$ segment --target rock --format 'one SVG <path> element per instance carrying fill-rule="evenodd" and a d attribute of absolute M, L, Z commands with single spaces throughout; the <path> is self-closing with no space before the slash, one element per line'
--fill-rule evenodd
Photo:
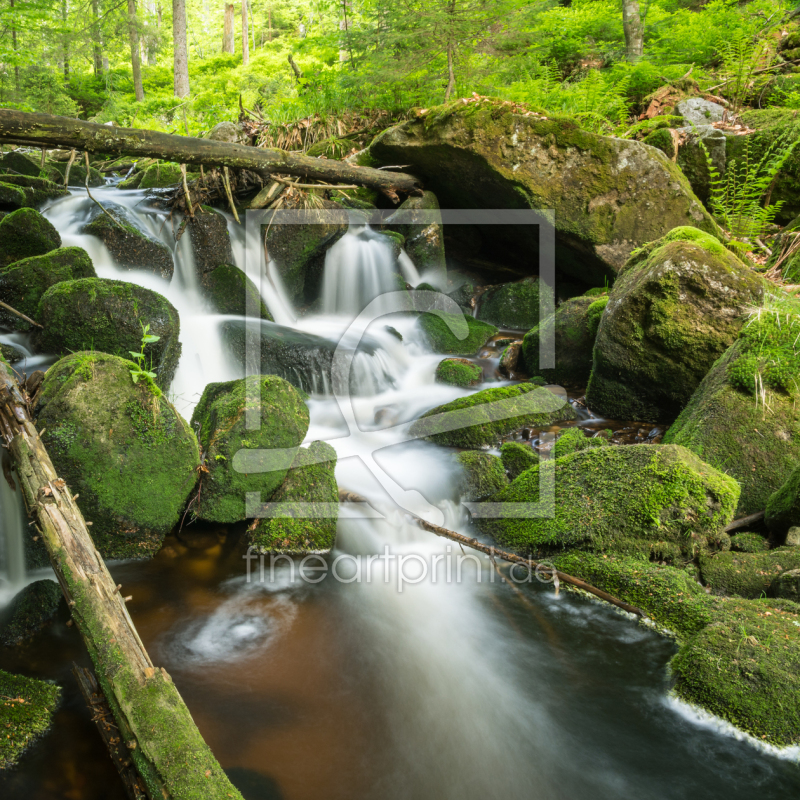
<path fill-rule="evenodd" d="M 739 492 L 736 482 L 703 462 L 682 446 L 642 445 L 602 447 L 579 451 L 558 459 L 546 461 L 522 474 L 494 498 L 492 502 L 535 503 L 539 500 L 539 487 L 555 480 L 555 512 L 532 511 L 530 516 L 518 514 L 508 519 L 477 519 L 476 523 L 482 532 L 493 535 L 501 544 L 519 552 L 547 554 L 571 547 L 648 556 L 654 546 L 670 543 L 689 554 L 700 542 L 705 545 L 707 532 L 722 528 L 732 519 Z"/>
<path fill-rule="evenodd" d="M 500 457 L 508 476 L 512 481 L 525 471 L 536 465 L 540 462 L 540 458 L 530 445 L 514 441 L 502 443 L 500 450 Z"/>
<path fill-rule="evenodd" d="M 96 278 L 86 278 L 78 280 L 65 281 L 50 287 L 41 298 L 36 315 L 45 329 L 39 334 L 39 346 L 46 352 L 62 354 L 84 350 L 100 351 L 130 360 L 130 352 L 140 352 L 144 325 L 149 325 L 149 335 L 158 336 L 160 340 L 144 345 L 145 366 L 157 375 L 156 382 L 163 391 L 167 390 L 173 378 L 181 353 L 179 316 L 177 310 L 160 294 L 131 283 L 115 280 Z"/>
<path fill-rule="evenodd" d="M 122 190 L 137 189 L 142 180 L 144 174 L 144 170 L 138 171 L 134 170 L 131 174 L 116 185 L 116 188 Z"/>
<path fill-rule="evenodd" d="M 577 414 L 563 398 L 547 390 L 527 383 L 484 390 L 431 409 L 413 423 L 410 429 L 410 436 L 427 439 L 441 445 L 468 448 L 476 448 L 497 443 L 507 435 L 523 427 L 542 428 L 561 421 L 575 419 Z"/>
<path fill-rule="evenodd" d="M 30 583 L 16 595 L 9 606 L 3 613 L 3 623 L 0 627 L 0 643 L 6 646 L 14 646 L 31 637 L 53 619 L 63 599 L 59 584 L 53 580 L 45 579 Z"/>
<path fill-rule="evenodd" d="M 228 121 L 223 121 L 214 125 L 205 138 L 217 141 L 232 143 L 241 143 L 247 138 L 244 134 L 240 126 L 235 123 Z"/>
<path fill-rule="evenodd" d="M 722 105 L 699 97 L 693 97 L 680 101 L 675 106 L 675 113 L 683 117 L 684 122 L 688 126 L 694 126 L 709 125 L 714 122 L 718 122 L 722 121 L 726 110 Z"/>
<path fill-rule="evenodd" d="M 85 225 L 82 232 L 96 236 L 105 244 L 118 266 L 124 269 L 129 269 L 150 271 L 168 280 L 172 277 L 174 269 L 172 253 L 164 243 L 156 239 L 140 226 L 137 220 L 124 207 L 111 203 L 104 203 L 104 207 L 110 214 L 103 213 L 97 206 L 92 210 L 89 222 Z M 110 219 L 109 214 L 115 219 Z"/>
<path fill-rule="evenodd" d="M 63 358 L 47 371 L 36 408 L 37 428 L 45 430 L 41 437 L 59 475 L 80 498 L 79 507 L 92 526 L 88 529 L 103 558 L 139 558 L 152 556 L 160 547 L 164 537 L 177 523 L 196 482 L 200 456 L 194 433 L 153 383 L 142 380 L 134 384 L 131 375 L 132 362 L 99 352 L 80 352 Z"/>
<path fill-rule="evenodd" d="M 785 544 L 787 546 L 796 547 L 800 547 L 800 527 L 792 527 L 787 534 Z"/>
<path fill-rule="evenodd" d="M 166 161 L 156 161 L 155 163 L 148 166 L 142 171 L 140 180 L 138 181 L 137 188 L 144 189 L 167 188 L 179 184 L 182 180 L 182 176 L 179 164 Z"/>
<path fill-rule="evenodd" d="M 6 364 L 12 365 L 25 359 L 25 354 L 17 348 L 11 345 L 0 343 L 0 356 Z"/>
<path fill-rule="evenodd" d="M 48 288 L 60 282 L 83 278 L 96 277 L 96 273 L 89 255 L 81 247 L 64 247 L 49 251 L 46 255 L 33 256 L 16 262 L 7 267 L 0 269 L 0 295 L 6 303 L 27 316 L 37 321 L 39 301 Z M 0 308 L 0 325 L 22 332 L 33 330 L 33 326 L 16 316 Z"/>
<path fill-rule="evenodd" d="M 462 358 L 447 358 L 438 363 L 435 373 L 435 378 L 437 382 L 463 387 L 473 387 L 481 383 L 483 379 L 483 371 L 479 364 Z"/>
<path fill-rule="evenodd" d="M 16 174 L 37 177 L 40 175 L 40 160 L 34 160 L 34 158 L 17 150 L 1 154 L 0 157 L 0 170 L 8 171 Z"/>
<path fill-rule="evenodd" d="M 589 133 L 570 120 L 517 114 L 493 101 L 464 104 L 459 101 L 435 108 L 379 134 L 370 147 L 370 154 L 382 164 L 406 164 L 438 198 L 444 208 L 553 209 L 559 269 L 587 283 L 602 284 L 604 278 L 621 270 L 633 249 L 660 237 L 676 226 L 693 225 L 712 233 L 717 227 L 695 196 L 681 170 L 661 153 L 641 143 Z M 521 262 L 529 272 L 530 254 L 538 252 L 538 235 L 534 225 L 479 225 L 484 242 L 479 257 L 513 250 L 515 258 L 502 258 L 505 263 Z"/>
<path fill-rule="evenodd" d="M 476 451 L 463 451 L 455 455 L 455 459 L 462 469 L 463 475 L 460 485 L 460 492 L 463 499 L 468 502 L 480 501 L 489 498 L 509 484 L 503 463 L 499 457 L 488 453 Z"/>
<path fill-rule="evenodd" d="M 520 367 L 522 342 L 518 341 L 507 344 L 501 354 L 498 365 L 498 369 L 501 374 L 512 379 Z"/>
<path fill-rule="evenodd" d="M 586 395 L 587 404 L 595 413 L 614 419 L 656 422 L 673 420 L 681 411 L 713 364 L 735 340 L 747 311 L 759 304 L 763 295 L 763 281 L 712 237 L 694 228 L 679 228 L 636 254 L 614 284 L 598 330 L 594 349 L 593 368 Z"/>
<path fill-rule="evenodd" d="M 783 299 L 754 315 L 742 330 L 739 338 L 715 364 L 698 388 L 687 406 L 667 432 L 663 442 L 684 445 L 717 469 L 723 470 L 737 480 L 741 487 L 741 497 L 737 509 L 737 516 L 744 516 L 764 510 L 770 497 L 785 483 L 800 460 L 800 412 L 793 394 L 793 377 L 798 369 L 794 346 L 796 326 L 793 321 L 800 312 L 800 303 Z M 755 395 L 756 380 L 761 383 L 763 394 Z"/>
<path fill-rule="evenodd" d="M 201 277 L 223 264 L 234 264 L 234 257 L 229 234 L 225 217 L 211 207 L 203 206 L 203 213 L 196 213 L 194 218 L 189 220 L 189 227 L 188 231 L 194 255 L 197 274 Z"/>
<path fill-rule="evenodd" d="M 800 552 L 795 548 L 780 548 L 764 552 L 725 552 L 710 554 L 701 553 L 700 562 L 702 579 L 716 594 L 727 595 L 736 595 L 753 599 L 766 595 L 773 581 L 785 571 L 800 569 Z"/>
<path fill-rule="evenodd" d="M 335 544 L 338 513 L 338 489 L 335 477 L 336 452 L 329 444 L 315 441 L 307 448 L 300 448 L 284 480 L 270 499 L 270 505 L 280 503 L 280 516 L 259 519 L 254 529 L 249 532 L 249 540 L 259 553 L 279 553 L 296 554 L 329 552 Z"/>
<path fill-rule="evenodd" d="M 0 266 L 4 266 L 32 256 L 42 255 L 61 246 L 61 238 L 54 226 L 37 211 L 30 208 L 21 208 L 4 216 L 0 222 Z"/>
<path fill-rule="evenodd" d="M 0 208 L 11 210 L 24 207 L 35 208 L 49 200 L 65 196 L 69 193 L 62 185 L 43 178 L 18 175 L 1 175 Z"/>
<path fill-rule="evenodd" d="M 242 270 L 232 264 L 223 263 L 212 270 L 203 274 L 200 279 L 204 295 L 216 313 L 221 314 L 245 316 L 247 312 L 248 297 L 252 308 L 256 309 L 261 319 L 272 320 L 271 314 L 263 301 L 257 288 Z"/>
<path fill-rule="evenodd" d="M 551 454 L 552 458 L 559 458 L 580 451 L 597 447 L 607 446 L 609 442 L 604 436 L 597 436 L 591 437 L 587 436 L 583 429 L 578 427 L 572 427 L 565 430 L 559 435 L 553 447 Z"/>
<path fill-rule="evenodd" d="M 435 193 L 426 190 L 420 197 L 410 196 L 401 204 L 396 212 L 386 220 L 386 224 L 405 237 L 405 250 L 420 273 L 436 283 L 446 283 L 446 271 L 443 230 L 439 203 Z"/>
<path fill-rule="evenodd" d="M 701 145 L 705 147 L 714 167 L 723 176 L 727 165 L 727 141 L 732 136 L 708 124 L 704 124 L 697 128 L 684 130 L 686 138 L 679 148 L 677 162 L 689 181 L 692 188 L 696 195 L 705 203 L 709 201 L 711 182 L 711 175 L 708 168 L 708 161 Z"/>
<path fill-rule="evenodd" d="M 769 550 L 769 541 L 758 533 L 750 532 L 744 532 L 731 536 L 731 550 L 735 552 L 750 553 L 762 553 Z"/>
<path fill-rule="evenodd" d="M 540 319 L 540 291 L 539 278 L 533 277 L 517 282 L 491 287 L 481 296 L 476 315 L 479 320 L 493 324 L 501 328 L 520 330 L 529 330 L 538 324 Z M 552 312 L 552 306 L 545 303 L 544 316 Z"/>
<path fill-rule="evenodd" d="M 459 355 L 475 355 L 497 332 L 497 328 L 487 323 L 479 321 L 468 315 L 457 315 L 444 312 L 436 313 L 423 313 L 420 317 L 418 323 L 431 350 L 436 353 Z"/>
<path fill-rule="evenodd" d="M 652 132 L 645 137 L 642 142 L 650 146 L 655 147 L 663 152 L 668 158 L 672 160 L 676 153 L 675 142 L 671 130 L 662 128 Z"/>
<path fill-rule="evenodd" d="M 773 582 L 771 586 L 771 594 L 776 597 L 790 600 L 796 603 L 800 603 L 800 569 L 792 569 L 781 573 Z"/>
<path fill-rule="evenodd" d="M 77 160 L 70 166 L 69 179 L 69 186 L 85 186 L 86 182 L 86 169 L 84 164 Z M 90 167 L 89 187 L 99 187 L 105 185 L 105 177 L 101 172 L 93 167 Z M 51 166 L 61 177 L 62 185 L 66 169 L 67 162 L 51 162 Z"/>
<path fill-rule="evenodd" d="M 262 501 L 267 500 L 282 484 L 308 429 L 309 419 L 308 409 L 299 393 L 288 382 L 274 375 L 256 377 L 261 403 L 261 421 L 258 430 L 249 430 L 245 423 L 246 395 L 246 379 L 208 384 L 192 417 L 192 426 L 196 429 L 208 472 L 203 474 L 198 499 L 192 509 L 197 518 L 224 524 L 237 522 L 246 519 L 246 493 L 260 493 Z M 286 450 L 285 458 L 278 457 L 275 468 L 267 472 L 239 471 L 233 459 L 241 451 L 254 451 Z"/>
<path fill-rule="evenodd" d="M 775 493 L 770 496 L 767 502 L 765 512 L 765 521 L 770 530 L 780 538 L 784 537 L 790 529 L 800 525 L 800 465 L 794 469 L 785 482 Z"/>
<path fill-rule="evenodd" d="M 7 770 L 16 764 L 25 750 L 30 746 L 50 728 L 54 714 L 61 698 L 61 690 L 57 685 L 36 679 L 13 674 L 0 670 L 0 728 L 3 732 L 0 742 L 0 771 Z"/>

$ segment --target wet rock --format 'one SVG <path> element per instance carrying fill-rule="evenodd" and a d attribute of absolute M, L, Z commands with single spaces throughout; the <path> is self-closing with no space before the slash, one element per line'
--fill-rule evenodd
<path fill-rule="evenodd" d="M 179 164 L 165 161 L 156 161 L 155 163 L 148 166 L 142 171 L 140 180 L 138 181 L 137 188 L 142 189 L 146 189 L 165 188 L 177 185 L 182 182 L 182 176 Z"/>
<path fill-rule="evenodd" d="M 46 579 L 31 583 L 18 593 L 3 614 L 3 621 L 0 627 L 0 643 L 6 646 L 14 646 L 33 636 L 54 618 L 63 599 L 58 583 Z"/>
<path fill-rule="evenodd" d="M 586 395 L 587 404 L 594 412 L 612 418 L 670 422 L 679 414 L 714 363 L 735 340 L 748 310 L 762 301 L 764 282 L 712 237 L 694 228 L 679 228 L 638 252 L 615 282 L 599 326 L 594 349 L 593 368 Z"/>
<path fill-rule="evenodd" d="M 506 346 L 501 354 L 498 365 L 498 369 L 501 374 L 507 377 L 513 377 L 519 368 L 521 359 L 521 354 L 522 342 L 519 341 L 510 343 Z"/>
<path fill-rule="evenodd" d="M 700 561 L 702 579 L 715 593 L 723 595 L 734 595 L 754 599 L 766 595 L 774 581 L 785 571 L 800 569 L 800 552 L 795 548 L 780 548 L 766 552 L 728 552 L 709 554 L 701 554 Z"/>
<path fill-rule="evenodd" d="M 129 174 L 129 176 L 125 178 L 116 185 L 116 188 L 122 190 L 128 190 L 137 189 L 142 180 L 144 174 L 144 170 L 139 171 L 135 170 Z"/>
<path fill-rule="evenodd" d="M 477 364 L 464 358 L 450 358 L 440 361 L 435 372 L 435 378 L 437 382 L 463 387 L 472 387 L 481 383 L 483 379 L 483 369 Z"/>
<path fill-rule="evenodd" d="M 0 266 L 4 266 L 29 257 L 47 253 L 61 246 L 61 238 L 54 226 L 37 211 L 30 208 L 22 208 L 5 215 L 0 222 Z"/>
<path fill-rule="evenodd" d="M 338 513 L 338 486 L 335 478 L 336 452 L 329 444 L 317 441 L 306 448 L 299 449 L 284 480 L 272 496 L 268 505 L 281 515 L 260 519 L 249 533 L 249 540 L 259 553 L 269 552 L 295 554 L 329 552 L 335 544 Z"/>
<path fill-rule="evenodd" d="M 161 389 L 166 391 L 174 375 L 181 353 L 179 316 L 177 311 L 162 295 L 134 284 L 115 280 L 95 278 L 87 278 L 57 283 L 47 290 L 40 300 L 37 315 L 45 329 L 39 334 L 39 346 L 46 352 L 61 354 L 83 350 L 94 350 L 130 359 L 130 354 L 141 349 L 144 325 L 150 325 L 149 334 L 160 337 L 158 341 L 146 344 L 144 350 L 146 369 L 156 373 L 155 381 Z"/>
<path fill-rule="evenodd" d="M 257 288 L 242 270 L 232 264 L 224 263 L 201 275 L 200 281 L 203 293 L 216 313 L 245 316 L 248 312 L 248 301 L 250 306 L 261 319 L 272 320 L 269 310 L 263 301 Z"/>
<path fill-rule="evenodd" d="M 246 379 L 208 384 L 192 416 L 192 426 L 197 430 L 207 472 L 203 474 L 197 500 L 191 508 L 197 518 L 212 522 L 231 523 L 247 518 L 246 499 L 247 493 L 259 493 L 262 501 L 266 501 L 282 484 L 308 429 L 309 419 L 308 409 L 296 389 L 283 379 L 273 375 L 254 377 L 252 390 L 260 397 L 260 425 L 256 430 L 249 429 L 246 423 L 247 394 Z M 235 460 L 239 451 L 250 451 L 258 464 L 240 464 Z M 260 462 L 257 450 L 266 451 Z M 269 460 L 270 450 L 282 453 L 272 453 L 274 464 Z M 259 466 L 263 460 L 270 461 L 265 467 Z"/>
<path fill-rule="evenodd" d="M 226 218 L 209 206 L 203 206 L 203 213 L 197 212 L 194 218 L 189 220 L 188 229 L 198 275 L 202 277 L 222 264 L 234 264 L 234 259 Z"/>
<path fill-rule="evenodd" d="M 789 476 L 785 483 L 773 494 L 768 499 L 765 512 L 765 521 L 770 530 L 777 536 L 782 539 L 788 532 L 792 528 L 800 526 L 800 466 L 797 466 Z"/>
<path fill-rule="evenodd" d="M 541 308 L 539 278 L 533 277 L 517 282 L 491 287 L 481 296 L 476 315 L 478 319 L 500 327 L 518 330 L 529 330 L 539 323 L 542 309 L 545 317 L 553 311 L 549 300 L 545 301 L 544 309 Z M 545 292 L 544 297 L 549 297 Z"/>
<path fill-rule="evenodd" d="M 23 360 L 25 357 L 24 353 L 20 350 L 12 345 L 0 343 L 0 356 L 4 362 L 11 365 Z"/>
<path fill-rule="evenodd" d="M 39 177 L 41 173 L 41 158 L 26 154 L 16 150 L 0 155 L 0 169 L 11 174 L 15 174 L 34 177 Z"/>
<path fill-rule="evenodd" d="M 489 498 L 508 485 L 509 481 L 507 477 L 503 463 L 499 457 L 488 453 L 476 451 L 464 451 L 455 455 L 455 459 L 462 469 L 462 479 L 460 485 L 460 492 L 463 499 L 468 502 L 480 501 Z"/>
<path fill-rule="evenodd" d="M 744 532 L 731 536 L 731 550 L 735 552 L 748 553 L 761 553 L 769 550 L 769 541 L 758 533 L 750 532 Z"/>
<path fill-rule="evenodd" d="M 198 444 L 193 432 L 155 385 L 146 380 L 132 382 L 132 362 L 99 352 L 81 352 L 65 357 L 47 371 L 36 408 L 37 428 L 45 430 L 41 437 L 58 473 L 79 497 L 79 507 L 92 526 L 88 529 L 103 558 L 142 558 L 152 556 L 160 547 L 164 537 L 177 523 L 196 482 L 199 463 Z"/>
<path fill-rule="evenodd" d="M 565 430 L 559 435 L 552 449 L 552 457 L 557 458 L 592 448 L 607 446 L 609 443 L 607 438 L 601 435 L 591 437 L 586 435 L 584 429 L 577 427 L 573 427 Z"/>
<path fill-rule="evenodd" d="M 443 230 L 439 202 L 435 194 L 426 190 L 420 197 L 410 196 L 399 207 L 396 213 L 386 219 L 386 224 L 405 237 L 405 250 L 420 273 L 435 282 L 444 284 L 446 280 L 446 272 Z"/>
<path fill-rule="evenodd" d="M 474 355 L 498 332 L 496 327 L 467 315 L 459 315 L 443 312 L 438 314 L 430 313 L 425 313 L 420 316 L 419 325 L 431 350 L 437 353 L 459 355 Z"/>
<path fill-rule="evenodd" d="M 500 448 L 500 457 L 508 476 L 512 481 L 525 471 L 536 465 L 540 462 L 540 458 L 530 445 L 527 445 L 514 441 L 503 443 Z"/>
<path fill-rule="evenodd" d="M 76 160 L 70 167 L 69 178 L 69 186 L 85 186 L 86 182 L 86 169 L 84 164 Z M 90 167 L 89 178 L 89 187 L 99 187 L 105 185 L 105 179 L 102 173 L 94 167 Z M 66 169 L 67 162 L 51 162 L 52 169 L 56 171 L 61 178 L 62 185 Z"/>
<path fill-rule="evenodd" d="M 43 178 L 17 175 L 1 175 L 0 180 L 0 208 L 11 210 L 25 207 L 30 208 L 36 208 L 48 200 L 66 196 L 69 192 L 62 185 Z"/>
<path fill-rule="evenodd" d="M 96 273 L 89 255 L 81 247 L 64 247 L 49 251 L 46 255 L 33 256 L 16 262 L 0 270 L 0 295 L 6 303 L 27 316 L 37 321 L 38 307 L 41 298 L 48 288 L 60 282 L 83 278 L 96 277 Z M 0 308 L 0 325 L 18 331 L 33 331 L 33 326 L 16 316 Z"/>

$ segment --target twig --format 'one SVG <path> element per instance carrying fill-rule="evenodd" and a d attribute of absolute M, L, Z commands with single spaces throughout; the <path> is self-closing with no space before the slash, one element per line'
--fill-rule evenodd
<path fill-rule="evenodd" d="M 119 227 L 124 230 L 124 226 L 104 207 L 91 194 L 89 190 L 90 168 L 88 151 L 84 151 L 86 171 L 85 187 L 88 197 Z"/>
<path fill-rule="evenodd" d="M 295 188 L 310 189 L 357 189 L 362 187 L 356 185 L 333 185 L 321 183 L 313 184 L 307 184 L 297 183 L 275 175 L 270 175 L 270 178 L 275 181 Z"/>
<path fill-rule="evenodd" d="M 237 223 L 240 224 L 240 222 L 233 198 L 230 186 L 227 166 L 223 166 L 223 182 L 229 204 L 233 215 Z"/>
<path fill-rule="evenodd" d="M 743 528 L 760 521 L 764 518 L 765 512 L 761 511 L 747 516 L 745 517 L 734 520 L 723 529 L 725 532 L 729 532 Z"/>
<path fill-rule="evenodd" d="M 185 164 L 181 164 L 180 167 L 182 178 L 182 183 L 188 215 L 192 218 L 194 218 L 194 213 L 191 198 L 188 187 L 187 180 L 187 169 Z"/>
<path fill-rule="evenodd" d="M 64 186 L 66 190 L 68 187 L 68 182 L 70 170 L 75 159 L 76 155 L 76 150 L 73 148 L 70 153 L 69 159 L 65 169 Z"/>
<path fill-rule="evenodd" d="M 0 306 L 8 311 L 13 314 L 27 322 L 35 326 L 43 329 L 44 326 L 36 322 L 25 315 L 4 302 L 0 301 Z"/>

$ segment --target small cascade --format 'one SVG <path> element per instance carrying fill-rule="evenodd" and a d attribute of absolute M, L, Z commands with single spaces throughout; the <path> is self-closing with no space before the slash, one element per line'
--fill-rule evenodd
<path fill-rule="evenodd" d="M 23 536 L 27 522 L 25 518 L 20 493 L 12 489 L 4 474 L 0 479 L 0 606 L 4 605 L 25 583 L 26 572 Z"/>
<path fill-rule="evenodd" d="M 412 286 L 417 286 L 421 281 L 421 277 L 415 265 L 404 249 L 401 249 L 398 259 L 398 265 L 406 282 Z"/>

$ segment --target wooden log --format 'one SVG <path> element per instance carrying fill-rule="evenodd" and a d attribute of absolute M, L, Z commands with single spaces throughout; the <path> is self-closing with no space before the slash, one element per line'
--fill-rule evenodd
<path fill-rule="evenodd" d="M 725 525 L 724 531 L 729 533 L 733 531 L 738 530 L 759 522 L 765 517 L 765 511 L 761 511 L 750 515 L 740 518 L 734 520 L 726 526 Z"/>
<path fill-rule="evenodd" d="M 77 627 L 82 636 L 96 670 L 97 680 L 110 706 L 120 736 L 151 800 L 242 799 L 227 777 L 198 730 L 186 706 L 167 672 L 154 666 L 130 618 L 125 602 L 88 533 L 87 525 L 68 486 L 58 476 L 31 420 L 28 404 L 9 368 L 0 362 L 0 435 L 14 462 L 26 507 L 45 543 L 54 570 Z"/>
<path fill-rule="evenodd" d="M 88 151 L 133 156 L 146 156 L 188 164 L 251 170 L 266 178 L 273 174 L 288 174 L 335 184 L 356 184 L 379 190 L 398 203 L 400 194 L 421 194 L 421 183 L 409 174 L 356 166 L 332 159 L 321 159 L 271 148 L 259 148 L 214 140 L 180 136 L 145 130 L 121 128 L 39 113 L 29 113 L 0 108 L 0 141 L 26 141 L 38 146 L 65 147 Z"/>

